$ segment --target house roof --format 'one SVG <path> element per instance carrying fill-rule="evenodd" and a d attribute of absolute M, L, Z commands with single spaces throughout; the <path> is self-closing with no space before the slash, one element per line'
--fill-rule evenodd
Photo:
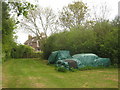
<path fill-rule="evenodd" d="M 37 37 L 35 37 L 37 36 L 33 37 L 30 35 L 28 35 L 28 40 L 23 44 L 27 44 L 33 42 L 31 43 L 37 42 Z M 38 36 L 40 37 L 43 36 L 41 37 L 45 37 L 45 34 L 43 33 L 41 33 L 41 36 Z"/>
<path fill-rule="evenodd" d="M 32 38 L 27 40 L 24 44 L 27 44 L 33 42 L 37 42 L 37 38 L 36 37 L 32 37 Z"/>

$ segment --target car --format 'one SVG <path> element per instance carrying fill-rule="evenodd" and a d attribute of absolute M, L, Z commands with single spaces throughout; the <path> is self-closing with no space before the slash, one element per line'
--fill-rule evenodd
<path fill-rule="evenodd" d="M 108 58 L 102 58 L 93 53 L 86 53 L 80 54 L 76 54 L 72 56 L 71 56 L 69 51 L 65 50 L 58 50 L 60 51 L 56 51 L 52 52 L 48 59 L 48 63 L 51 64 L 56 64 L 57 67 L 64 67 L 68 69 L 71 68 L 81 68 L 89 66 L 92 67 L 104 66 L 105 67 L 109 66 L 111 63 L 110 59 Z"/>
<path fill-rule="evenodd" d="M 111 63 L 110 59 L 108 58 L 102 58 L 96 55 L 96 54 L 91 53 L 87 53 L 85 54 L 76 54 L 72 56 L 72 58 L 62 60 L 58 60 L 56 63 L 56 66 L 61 67 L 62 66 L 63 68 L 63 66 L 68 69 L 71 68 L 79 68 L 88 67 L 86 66 L 91 67 L 96 67 L 101 66 L 106 67 L 110 65 Z M 77 64 L 75 64 L 76 61 Z"/>
<path fill-rule="evenodd" d="M 82 61 L 80 62 L 84 65 L 82 66 L 95 66 L 93 67 L 100 66 L 108 66 L 112 63 L 111 62 L 109 58 L 102 58 L 96 55 L 97 54 L 89 53 L 85 53 L 83 54 L 76 54 L 71 57 L 75 59 L 76 59 L 80 61 Z"/>

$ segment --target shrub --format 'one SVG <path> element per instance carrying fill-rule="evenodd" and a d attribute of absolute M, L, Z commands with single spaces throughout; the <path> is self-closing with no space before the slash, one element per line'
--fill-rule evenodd
<path fill-rule="evenodd" d="M 60 72 L 67 72 L 67 69 L 64 67 L 56 67 L 56 70 Z"/>
<path fill-rule="evenodd" d="M 43 52 L 37 52 L 36 51 L 32 52 L 32 54 L 28 57 L 31 58 L 43 58 Z"/>
<path fill-rule="evenodd" d="M 59 33 L 51 35 L 46 41 L 46 44 L 45 42 L 43 49 L 44 55 L 47 59 L 48 58 L 51 52 L 58 50 L 69 50 L 71 53 L 72 54 L 80 53 L 91 52 L 95 49 L 96 44 L 95 39 L 96 41 L 94 33 L 92 30 L 81 30 L 81 28 L 78 28 L 74 30 L 71 29 L 71 31 L 66 31 Z"/>
<path fill-rule="evenodd" d="M 12 49 L 11 53 L 11 57 L 14 58 L 31 58 L 34 52 L 34 49 L 32 47 L 24 45 L 18 45 Z"/>
<path fill-rule="evenodd" d="M 78 70 L 74 68 L 72 68 L 68 69 L 72 72 L 76 72 Z"/>

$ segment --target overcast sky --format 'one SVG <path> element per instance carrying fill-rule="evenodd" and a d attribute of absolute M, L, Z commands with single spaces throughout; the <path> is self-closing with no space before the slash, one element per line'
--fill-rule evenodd
<path fill-rule="evenodd" d="M 120 0 L 82 0 L 83 2 L 87 4 L 88 8 L 91 9 L 92 9 L 94 5 L 96 8 L 102 4 L 106 3 L 107 6 L 109 10 L 109 14 L 108 19 L 113 20 L 111 19 L 115 19 L 113 18 L 118 15 L 118 3 Z M 72 3 L 74 1 L 82 1 L 80 0 L 36 0 L 36 1 L 40 2 L 36 4 L 38 4 L 42 7 L 49 7 L 53 9 L 55 13 L 56 12 L 57 12 L 61 10 L 62 8 L 70 3 Z M 24 32 L 20 30 L 15 34 L 18 36 L 17 43 L 19 43 L 23 44 L 28 38 L 28 33 Z M 35 1 L 33 0 L 28 0 L 32 3 Z"/>

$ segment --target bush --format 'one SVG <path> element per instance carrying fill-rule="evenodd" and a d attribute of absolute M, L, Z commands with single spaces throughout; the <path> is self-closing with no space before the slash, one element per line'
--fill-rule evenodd
<path fill-rule="evenodd" d="M 11 56 L 13 58 L 38 58 L 42 57 L 42 52 L 35 52 L 33 48 L 29 46 L 25 45 L 20 45 L 16 46 L 16 47 L 12 49 Z"/>
<path fill-rule="evenodd" d="M 32 54 L 28 57 L 31 58 L 43 58 L 43 52 L 34 52 L 36 51 L 32 52 Z"/>
<path fill-rule="evenodd" d="M 72 68 L 68 69 L 72 72 L 76 72 L 78 70 L 74 68 Z"/>
<path fill-rule="evenodd" d="M 56 70 L 60 72 L 67 72 L 67 69 L 64 67 L 56 67 Z"/>
<path fill-rule="evenodd" d="M 46 44 L 45 42 L 43 49 L 44 55 L 47 59 L 48 58 L 51 52 L 58 50 L 68 50 L 72 53 L 71 54 L 81 53 L 92 52 L 95 48 L 96 44 L 95 39 L 96 41 L 94 33 L 92 30 L 81 30 L 81 28 L 76 28 L 78 29 L 72 30 L 75 28 L 71 29 L 71 31 L 67 31 L 51 35 L 46 41 Z"/>

